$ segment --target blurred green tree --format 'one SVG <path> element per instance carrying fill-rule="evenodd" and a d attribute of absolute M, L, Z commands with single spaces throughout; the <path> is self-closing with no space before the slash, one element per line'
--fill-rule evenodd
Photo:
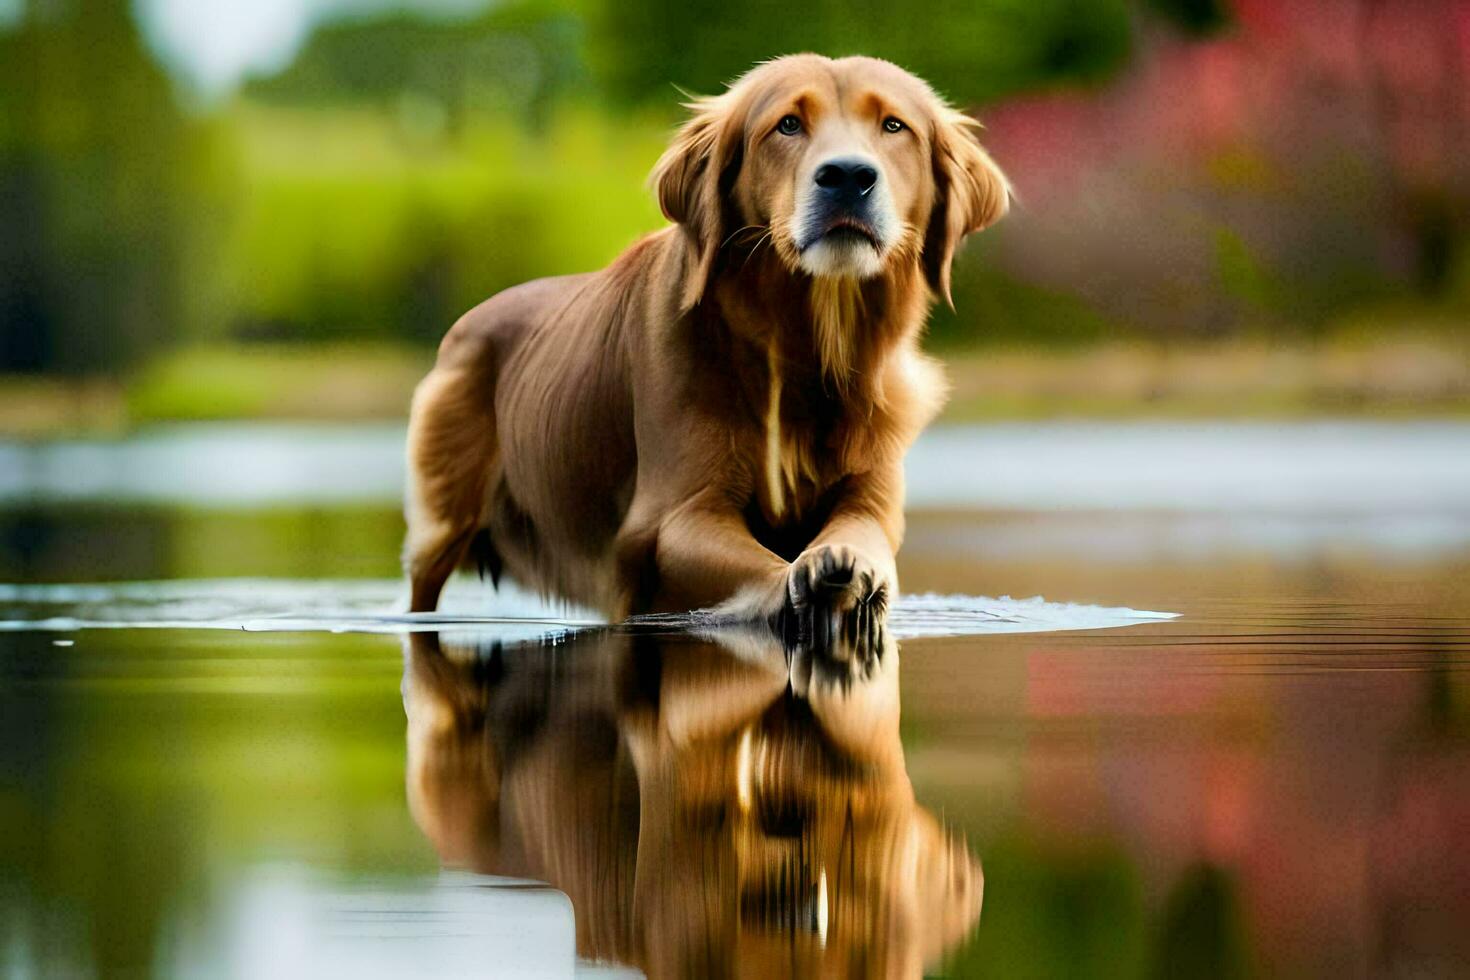
<path fill-rule="evenodd" d="M 713 93 L 749 68 L 754 59 L 811 50 L 829 55 L 864 54 L 891 59 L 929 80 L 939 91 L 963 106 L 978 105 L 1033 86 L 1063 82 L 1095 82 L 1114 74 L 1126 61 L 1130 48 L 1130 7 L 1124 0 L 930 0 L 901 4 L 872 0 L 816 0 L 797 9 L 780 0 L 756 0 L 736 5 L 719 0 L 612 0 L 592 7 L 588 57 L 609 91 L 626 101 L 668 98 L 671 83 L 699 93 Z"/>
<path fill-rule="evenodd" d="M 443 113 L 449 127 L 457 131 L 471 114 L 511 116 L 536 129 L 545 123 L 557 102 L 576 92 L 585 93 L 588 80 L 581 60 L 582 21 L 570 11 L 537 3 L 509 3 L 470 19 L 426 19 L 403 12 L 372 19 L 322 25 L 286 70 L 248 82 L 246 95 L 273 104 L 371 103 L 394 111 L 404 108 Z"/>
<path fill-rule="evenodd" d="M 130 7 L 114 0 L 22 0 L 13 28 L 0 36 L 0 370 L 80 372 L 114 368 L 135 361 L 177 329 L 181 170 L 187 166 L 188 125 L 177 108 L 170 80 L 141 46 Z"/>

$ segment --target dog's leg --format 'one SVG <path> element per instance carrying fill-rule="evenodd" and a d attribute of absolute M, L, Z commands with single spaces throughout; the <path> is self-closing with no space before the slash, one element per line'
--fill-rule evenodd
<path fill-rule="evenodd" d="M 499 861 L 501 758 L 487 732 L 490 704 L 496 688 L 494 679 L 500 663 L 498 648 L 491 651 L 442 649 L 437 634 L 414 632 L 404 638 L 405 660 L 402 687 L 407 726 L 405 787 L 410 815 L 446 864 L 484 871 L 495 871 Z"/>
<path fill-rule="evenodd" d="M 732 619 L 758 620 L 779 612 L 788 563 L 754 539 L 741 513 L 718 491 L 706 491 L 665 512 L 644 500 L 635 500 L 618 542 L 624 599 L 618 613 L 669 612 L 716 607 Z"/>
<path fill-rule="evenodd" d="M 861 648 L 880 642 L 890 602 L 897 597 L 896 554 L 904 534 L 902 463 L 892 463 L 849 478 L 823 529 L 791 566 L 787 602 L 799 634 L 825 646 L 847 635 L 860 641 Z"/>
<path fill-rule="evenodd" d="M 408 432 L 408 488 L 405 509 L 407 528 L 403 562 L 411 583 L 411 612 L 434 611 L 445 582 L 463 560 L 483 521 L 489 478 L 497 450 L 491 392 L 479 372 L 437 368 L 419 386 L 414 395 Z"/>

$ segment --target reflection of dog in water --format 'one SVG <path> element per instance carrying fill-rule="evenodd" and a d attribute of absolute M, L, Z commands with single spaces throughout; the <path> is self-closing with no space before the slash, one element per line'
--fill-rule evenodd
<path fill-rule="evenodd" d="M 969 931 L 979 915 L 983 876 L 964 845 L 915 802 L 905 769 L 898 730 L 897 652 L 891 642 L 865 656 L 787 655 L 770 637 L 743 634 L 720 641 L 597 631 L 554 645 L 483 649 L 442 644 L 434 634 L 410 634 L 404 686 L 408 725 L 408 796 L 415 819 L 448 866 L 548 881 L 572 897 L 580 956 L 635 964 L 653 977 L 817 975 L 916 976 Z"/>

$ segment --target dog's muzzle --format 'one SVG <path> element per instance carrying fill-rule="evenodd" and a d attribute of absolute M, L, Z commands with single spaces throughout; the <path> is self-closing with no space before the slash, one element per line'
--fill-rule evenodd
<path fill-rule="evenodd" d="M 870 163 L 860 158 L 839 158 L 825 162 L 816 169 L 813 176 L 814 188 L 809 199 L 808 212 L 804 236 L 797 247 L 804 252 L 823 240 L 835 245 L 864 244 L 879 252 L 883 248 L 873 206 L 880 177 L 878 170 Z"/>

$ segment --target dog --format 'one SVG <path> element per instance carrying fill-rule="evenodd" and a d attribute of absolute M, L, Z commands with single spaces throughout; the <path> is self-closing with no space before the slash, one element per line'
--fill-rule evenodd
<path fill-rule="evenodd" d="M 969 934 L 981 915 L 985 875 L 963 839 L 917 802 L 905 766 L 899 727 L 899 655 L 891 638 L 874 657 L 829 657 L 807 650 L 792 658 L 770 632 L 758 627 L 739 634 L 726 629 L 710 637 L 604 629 L 509 648 L 417 632 L 405 637 L 406 789 L 412 816 L 446 867 L 546 881 L 572 899 L 580 957 L 634 965 L 650 977 L 781 976 L 919 977 Z"/>
<path fill-rule="evenodd" d="M 963 239 L 1002 218 L 1010 203 L 1010 183 L 977 140 L 978 123 L 950 107 L 921 80 L 885 60 L 802 54 L 761 63 L 715 97 L 701 98 L 650 176 L 663 212 L 673 225 L 639 240 L 603 271 L 532 281 L 499 293 L 461 318 L 443 339 L 436 364 L 414 393 L 409 427 L 406 562 L 413 611 L 432 611 L 449 574 L 472 560 L 497 583 L 502 570 L 537 591 L 600 610 L 615 621 L 636 613 L 714 608 L 731 617 L 798 622 L 804 636 L 881 618 L 897 589 L 895 558 L 904 530 L 902 460 L 906 449 L 941 407 L 946 391 L 941 371 L 919 351 L 920 334 L 936 296 L 950 302 L 950 265 Z"/>

